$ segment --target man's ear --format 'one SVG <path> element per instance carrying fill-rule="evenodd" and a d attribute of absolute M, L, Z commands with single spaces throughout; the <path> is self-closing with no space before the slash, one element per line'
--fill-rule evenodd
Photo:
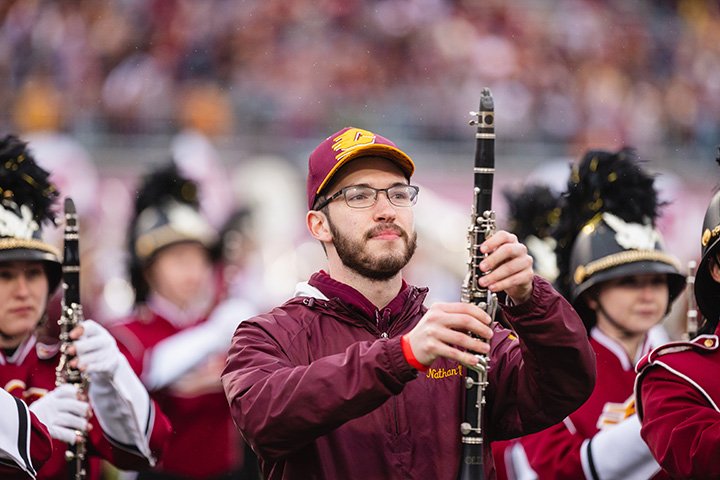
<path fill-rule="evenodd" d="M 322 242 L 331 242 L 333 238 L 328 224 L 329 220 L 325 214 L 321 211 L 310 210 L 306 216 L 306 224 L 309 231 L 313 238 Z"/>

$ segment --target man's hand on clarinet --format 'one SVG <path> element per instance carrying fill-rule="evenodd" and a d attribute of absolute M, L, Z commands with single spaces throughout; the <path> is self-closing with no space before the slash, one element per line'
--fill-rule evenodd
<path fill-rule="evenodd" d="M 436 303 L 430 306 L 428 310 L 418 323 L 406 336 L 416 360 L 425 366 L 429 366 L 439 357 L 448 358 L 459 362 L 465 365 L 473 365 L 477 364 L 477 359 L 471 351 L 485 354 L 489 352 L 489 345 L 487 341 L 492 337 L 493 332 L 490 326 L 491 318 L 484 310 L 474 304 L 457 302 L 458 303 Z M 480 338 L 472 338 L 468 333 L 469 331 Z"/>
<path fill-rule="evenodd" d="M 530 299 L 533 289 L 533 259 L 528 253 L 526 246 L 518 241 L 517 236 L 506 231 L 500 230 L 488 238 L 481 246 L 481 252 L 489 255 L 480 264 L 481 272 L 490 272 L 479 279 L 479 286 L 494 292 L 504 291 L 516 305 L 521 304 Z"/>

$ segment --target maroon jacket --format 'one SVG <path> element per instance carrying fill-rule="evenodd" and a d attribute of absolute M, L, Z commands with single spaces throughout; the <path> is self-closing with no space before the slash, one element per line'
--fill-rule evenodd
<path fill-rule="evenodd" d="M 400 337 L 415 326 L 427 309 L 422 305 L 427 290 L 406 285 L 389 305 L 380 311 L 354 289 L 333 280 L 322 272 L 314 274 L 309 283 L 310 296 L 298 296 L 268 313 L 242 322 L 236 331 L 222 379 L 235 422 L 260 459 L 263 475 L 268 479 L 456 479 L 460 458 L 460 427 L 462 412 L 464 367 L 443 358 L 435 362 L 427 373 L 419 373 L 407 364 L 401 350 Z M 504 317 L 512 323 L 521 340 L 507 330 L 497 328 L 491 344 L 486 433 L 488 441 L 528 434 L 558 422 L 588 399 L 595 381 L 595 360 L 583 324 L 572 308 L 547 282 L 536 276 L 532 299 L 522 305 L 503 308 Z M 489 445 L 484 451 L 488 479 L 495 477 Z"/>
<path fill-rule="evenodd" d="M 715 479 L 720 478 L 720 462 L 717 455 L 720 450 L 720 383 L 717 376 L 720 365 L 720 346 L 718 336 L 720 329 L 713 335 L 702 335 L 689 342 L 673 342 L 657 348 L 638 364 L 638 376 L 636 382 L 636 401 L 637 411 L 642 422 L 641 435 L 666 474 L 672 478 Z"/>

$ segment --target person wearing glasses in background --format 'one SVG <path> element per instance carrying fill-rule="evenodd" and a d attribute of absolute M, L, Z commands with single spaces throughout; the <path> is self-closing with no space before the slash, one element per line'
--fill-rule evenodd
<path fill-rule="evenodd" d="M 406 284 L 401 272 L 413 255 L 416 244 L 413 207 L 420 189 L 408 182 L 416 167 L 410 157 L 384 136 L 350 126 L 328 137 L 309 155 L 307 229 L 321 243 L 327 257 L 327 267 L 298 285 L 294 297 L 272 311 L 243 321 L 236 330 L 222 379 L 236 425 L 258 456 L 265 479 L 325 479 L 354 478 L 455 479 L 460 465 L 460 427 L 465 365 L 478 361 L 469 350 L 488 354 L 492 365 L 489 373 L 487 438 L 507 438 L 538 430 L 555 423 L 582 404 L 593 389 L 595 366 L 584 326 L 567 302 L 544 280 L 533 274 L 531 258 L 515 236 L 500 230 L 485 242 L 482 286 L 502 294 L 502 316 L 516 329 L 516 333 L 492 324 L 486 311 L 470 303 L 436 303 L 427 308 L 423 304 L 428 289 Z M 492 459 L 486 448 L 485 470 L 492 479 Z"/>

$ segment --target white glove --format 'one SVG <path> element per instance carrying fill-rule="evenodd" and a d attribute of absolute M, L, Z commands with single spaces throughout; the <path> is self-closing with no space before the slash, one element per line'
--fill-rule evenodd
<path fill-rule="evenodd" d="M 243 299 L 231 297 L 225 300 L 214 308 L 209 317 L 206 323 L 208 327 L 212 329 L 218 340 L 219 348 L 229 348 L 234 333 L 240 323 L 244 320 L 256 313 L 256 309 L 250 303 Z"/>
<path fill-rule="evenodd" d="M 90 408 L 88 403 L 77 398 L 77 389 L 75 385 L 69 384 L 63 384 L 32 403 L 29 408 L 43 424 L 47 427 L 51 437 L 70 444 L 76 444 L 77 431 L 85 433 L 88 427 L 88 416 Z"/>
<path fill-rule="evenodd" d="M 604 480 L 616 479 L 629 480 L 643 480 L 651 477 L 659 471 L 660 467 L 653 457 L 647 445 L 640 436 L 641 425 L 636 414 L 634 414 L 614 426 L 606 428 L 597 433 L 591 440 L 586 440 L 581 447 L 581 458 L 587 478 L 593 478 L 590 470 L 590 464 L 594 465 L 598 477 Z"/>
<path fill-rule="evenodd" d="M 78 367 L 90 375 L 92 381 L 97 380 L 97 376 L 103 376 L 112 378 L 118 367 L 121 354 L 117 346 L 116 341 L 108 331 L 96 322 L 92 320 L 86 320 L 81 323 L 84 331 L 81 337 L 74 342 L 78 363 Z"/>
<path fill-rule="evenodd" d="M 83 333 L 74 343 L 79 368 L 88 374 L 90 380 L 88 394 L 95 415 L 105 435 L 122 444 L 135 446 L 154 466 L 154 460 L 150 451 L 148 440 L 149 433 L 145 429 L 152 408 L 149 396 L 143 385 L 130 366 L 127 360 L 120 351 L 114 338 L 106 329 L 93 320 L 82 321 Z"/>

